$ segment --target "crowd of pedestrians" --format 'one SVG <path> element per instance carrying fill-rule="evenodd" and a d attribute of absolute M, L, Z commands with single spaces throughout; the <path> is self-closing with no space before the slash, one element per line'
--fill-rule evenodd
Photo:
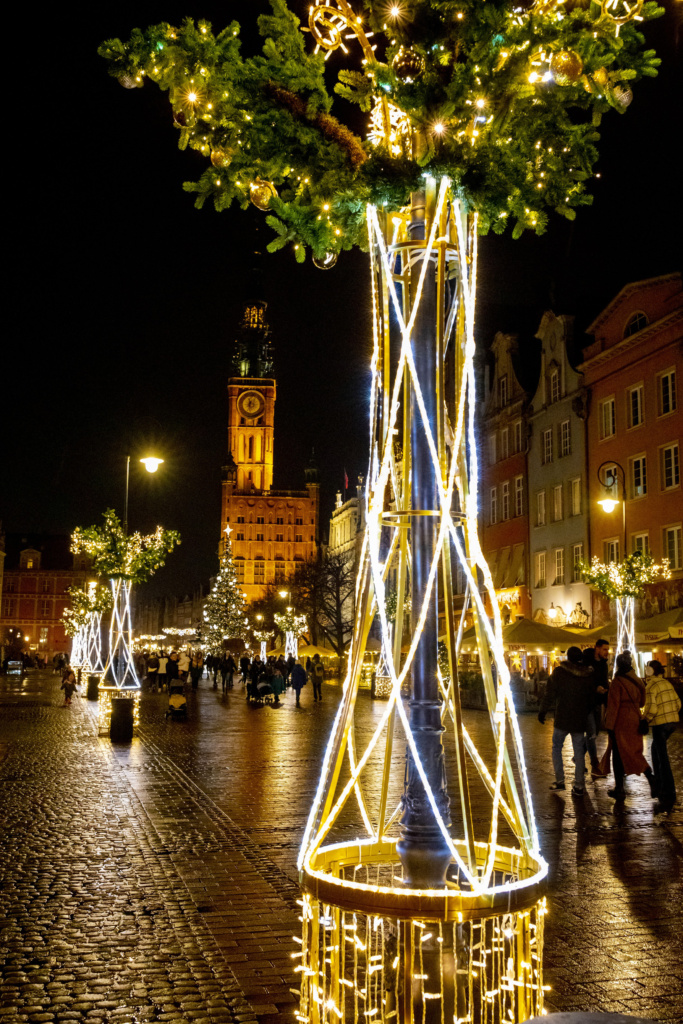
<path fill-rule="evenodd" d="M 307 659 L 305 664 L 299 659 L 270 656 L 264 661 L 257 655 L 252 658 L 246 653 L 235 655 L 228 651 L 205 655 L 200 648 L 182 650 L 141 652 L 137 657 L 136 668 L 141 679 L 145 680 L 151 692 L 155 693 L 170 689 L 174 680 L 189 682 L 193 690 L 197 690 L 201 680 L 205 678 L 212 683 L 213 689 L 218 689 L 219 684 L 224 695 L 239 682 L 244 686 L 246 699 L 256 701 L 267 699 L 274 704 L 280 704 L 280 698 L 290 686 L 296 698 L 296 705 L 300 706 L 302 688 L 311 680 L 314 701 L 322 701 L 322 683 L 324 679 L 324 666 L 319 654 Z"/>
<path fill-rule="evenodd" d="M 606 791 L 617 802 L 626 797 L 625 778 L 631 775 L 645 775 L 652 797 L 658 801 L 654 808 L 655 813 L 670 811 L 676 800 L 676 790 L 666 742 L 678 725 L 681 702 L 672 684 L 666 679 L 662 664 L 657 660 L 650 661 L 645 670 L 645 680 L 635 673 L 631 652 L 625 650 L 617 656 L 611 681 L 608 672 L 608 641 L 598 640 L 594 648 L 583 652 L 577 647 L 569 647 L 565 659 L 550 675 L 537 718 L 543 725 L 550 709 L 554 707 L 554 727 L 552 741 L 552 757 L 555 779 L 550 788 L 558 792 L 565 789 L 563 749 L 567 736 L 571 740 L 575 770 L 572 795 L 578 798 L 584 795 L 587 755 L 593 781 L 608 778 L 611 760 L 615 785 Z M 602 727 L 608 732 L 608 742 L 602 757 L 598 758 L 597 739 Z M 651 764 L 644 757 L 644 736 L 652 729 Z"/>

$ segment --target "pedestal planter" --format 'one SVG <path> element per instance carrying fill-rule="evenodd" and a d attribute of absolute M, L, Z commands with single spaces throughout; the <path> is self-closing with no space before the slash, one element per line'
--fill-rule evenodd
<path fill-rule="evenodd" d="M 111 701 L 111 718 L 109 734 L 112 742 L 128 743 L 132 740 L 134 729 L 134 713 L 135 701 L 127 697 L 113 697 Z"/>
<path fill-rule="evenodd" d="M 100 673 L 90 673 L 87 678 L 87 691 L 86 695 L 88 700 L 94 701 L 98 700 L 99 692 L 99 686 L 101 675 Z"/>

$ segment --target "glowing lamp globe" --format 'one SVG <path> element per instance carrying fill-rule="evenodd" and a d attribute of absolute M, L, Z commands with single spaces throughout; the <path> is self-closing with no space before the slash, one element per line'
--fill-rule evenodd
<path fill-rule="evenodd" d="M 598 503 L 602 508 L 604 512 L 608 513 L 612 513 L 615 509 L 619 503 L 619 502 L 613 499 L 606 498 L 598 501 Z"/>
<path fill-rule="evenodd" d="M 147 457 L 139 460 L 145 467 L 149 473 L 156 473 L 159 466 L 165 461 L 159 458 L 153 457 Z"/>

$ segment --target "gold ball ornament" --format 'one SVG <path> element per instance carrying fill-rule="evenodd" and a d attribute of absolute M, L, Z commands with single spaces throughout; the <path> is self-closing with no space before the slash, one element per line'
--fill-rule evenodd
<path fill-rule="evenodd" d="M 265 213 L 270 207 L 270 204 L 273 197 L 277 197 L 277 192 L 272 182 L 264 181 L 258 177 L 250 187 L 250 198 L 252 203 L 259 209 Z"/>
<path fill-rule="evenodd" d="M 565 51 L 560 51 L 552 55 L 550 61 L 550 70 L 555 81 L 561 86 L 567 86 L 575 84 L 580 79 L 583 69 L 583 63 L 580 57 L 575 51 L 569 50 Z"/>
<path fill-rule="evenodd" d="M 425 61 L 421 54 L 412 48 L 401 46 L 398 52 L 395 56 L 392 62 L 392 69 L 399 80 L 406 84 L 411 84 L 421 77 L 425 69 Z"/>
<path fill-rule="evenodd" d="M 614 88 L 614 97 L 619 106 L 624 109 L 628 107 L 632 101 L 633 97 L 632 89 L 622 83 L 618 83 Z"/>
<path fill-rule="evenodd" d="M 323 258 L 319 259 L 314 257 L 312 263 L 319 269 L 323 270 L 330 269 L 336 265 L 338 258 L 338 254 L 333 252 L 327 252 Z"/>
<path fill-rule="evenodd" d="M 608 85 L 608 74 L 605 68 L 600 68 L 596 69 L 592 76 L 594 81 L 599 87 L 604 88 Z"/>
<path fill-rule="evenodd" d="M 123 88 L 129 89 L 142 88 L 143 85 L 142 76 L 137 77 L 126 73 L 118 76 L 118 81 Z"/>
<path fill-rule="evenodd" d="M 229 166 L 232 158 L 230 153 L 221 147 L 212 149 L 210 158 L 213 166 L 219 169 Z"/>

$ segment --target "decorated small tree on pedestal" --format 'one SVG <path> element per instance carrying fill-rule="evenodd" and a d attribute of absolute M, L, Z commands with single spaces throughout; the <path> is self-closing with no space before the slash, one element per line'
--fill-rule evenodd
<path fill-rule="evenodd" d="M 274 618 L 275 624 L 285 640 L 285 658 L 292 656 L 296 659 L 298 656 L 298 640 L 305 631 L 307 627 L 307 619 L 305 615 L 297 615 L 292 608 L 288 608 L 285 613 L 275 613 Z"/>
<path fill-rule="evenodd" d="M 218 574 L 204 605 L 203 614 L 202 641 L 211 653 L 216 655 L 225 651 L 225 640 L 245 639 L 248 634 L 248 620 L 246 616 L 246 603 L 234 564 L 229 532 L 225 540 Z"/>
<path fill-rule="evenodd" d="M 502 638 L 502 624 L 492 577 L 478 538 L 479 482 L 474 326 L 479 235 L 488 231 L 542 232 L 552 210 L 569 219 L 587 202 L 603 113 L 628 107 L 636 79 L 655 74 L 658 60 L 645 46 L 639 24 L 664 12 L 654 2 L 527 0 L 363 0 L 312 0 L 305 36 L 284 0 L 271 0 L 273 13 L 258 20 L 264 43 L 262 55 L 242 56 L 237 22 L 214 35 L 207 21 L 160 24 L 100 47 L 113 75 L 128 89 L 150 80 L 168 91 L 181 148 L 194 147 L 210 162 L 198 182 L 186 184 L 199 206 L 253 205 L 269 214 L 270 251 L 290 246 L 300 262 L 310 249 L 316 267 L 330 269 L 342 251 L 356 245 L 370 251 L 373 339 L 365 529 L 356 583 L 354 628 L 343 695 L 328 744 L 299 859 L 303 898 L 300 1020 L 338 1024 L 338 1020 L 524 1021 L 542 1011 L 543 884 L 548 869 L 541 852 Z M 491 742 L 479 749 L 463 724 L 457 667 L 465 616 L 472 614 L 488 707 Z M 378 617 L 391 692 L 371 737 L 358 748 L 353 718 L 368 638 Z M 332 115 L 324 58 L 360 46 L 356 68 L 339 67 L 334 91 L 369 115 L 365 140 Z M 392 807 L 393 741 L 398 727 L 407 747 L 402 800 Z M 451 728 L 457 767 L 449 794 L 442 734 Z M 467 580 L 463 605 L 456 615 L 453 598 L 453 562 Z M 390 632 L 385 603 L 390 575 L 396 575 L 395 628 Z M 439 607 L 444 615 L 447 674 L 438 665 Z M 351 801 L 358 803 L 360 837 L 348 840 L 348 814 Z M 400 698 L 403 681 L 412 683 L 410 716 Z M 404 637 L 406 589 L 412 605 L 410 637 Z M 381 785 L 368 778 L 383 763 Z"/>
<path fill-rule="evenodd" d="M 101 624 L 101 616 L 112 607 L 111 593 L 105 586 L 94 581 L 90 581 L 83 587 L 73 587 L 66 590 L 70 597 L 71 605 L 64 613 L 63 620 L 67 634 L 74 637 L 74 642 L 71 659 L 71 664 L 87 674 L 101 674 L 105 671 L 102 659 Z"/>
<path fill-rule="evenodd" d="M 91 559 L 93 571 L 99 576 L 109 578 L 112 592 L 112 611 L 109 634 L 109 649 L 104 670 L 105 682 L 119 690 L 139 690 L 141 685 L 135 669 L 132 647 L 132 629 L 130 603 L 133 584 L 147 582 L 155 572 L 164 565 L 167 555 L 180 541 L 179 532 L 158 527 L 154 533 L 146 536 L 137 533 L 127 534 L 113 509 L 109 509 L 103 515 L 104 525 L 76 529 L 72 538 L 72 553 L 87 553 Z"/>
<path fill-rule="evenodd" d="M 590 564 L 584 563 L 582 567 L 584 581 L 591 587 L 615 602 L 617 625 L 617 639 L 614 657 L 627 649 L 636 660 L 635 599 L 643 595 L 645 586 L 661 579 L 666 580 L 672 576 L 667 559 L 657 564 L 651 554 L 636 551 L 624 558 L 621 562 L 603 563 L 595 556 Z"/>

